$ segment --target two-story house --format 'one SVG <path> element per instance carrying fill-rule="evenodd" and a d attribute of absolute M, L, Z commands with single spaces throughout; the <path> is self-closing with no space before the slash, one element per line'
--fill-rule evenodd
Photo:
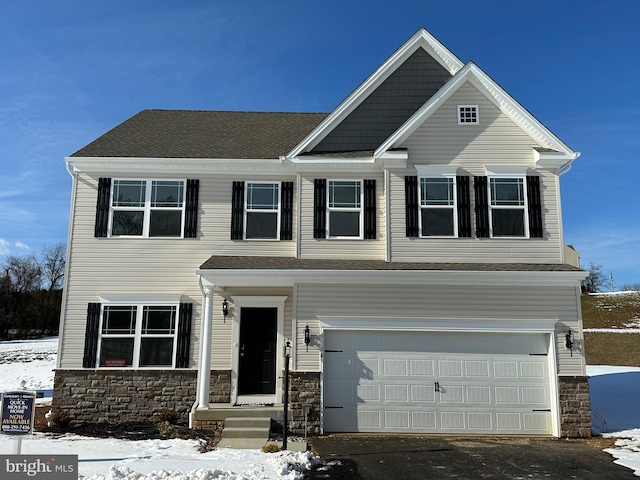
<path fill-rule="evenodd" d="M 330 113 L 144 110 L 65 159 L 73 180 L 67 265 L 53 406 L 84 422 L 144 421 L 163 408 L 175 409 L 195 427 L 206 426 L 219 406 L 228 409 L 265 405 L 282 408 L 284 347 L 291 345 L 290 410 L 297 430 L 306 418 L 311 432 L 388 432 L 589 436 L 591 415 L 582 338 L 579 284 L 585 273 L 565 262 L 559 178 L 579 156 L 472 62 L 464 63 L 424 29 L 419 30 Z"/>

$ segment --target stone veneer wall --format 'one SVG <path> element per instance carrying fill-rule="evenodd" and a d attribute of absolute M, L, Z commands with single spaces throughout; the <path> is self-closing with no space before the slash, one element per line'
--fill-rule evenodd
<path fill-rule="evenodd" d="M 588 380 L 588 376 L 577 376 L 571 377 L 559 376 L 558 380 L 560 415 L 560 423 L 561 437 L 570 438 L 587 438 L 591 437 L 591 407 Z"/>
<path fill-rule="evenodd" d="M 293 434 L 305 436 L 305 424 L 304 405 L 312 405 L 307 419 L 307 435 L 318 435 L 320 432 L 320 372 L 290 372 L 289 395 L 289 429 Z"/>
<path fill-rule="evenodd" d="M 175 410 L 181 414 L 182 421 L 186 423 L 191 408 L 196 399 L 197 370 L 115 370 L 56 370 L 55 374 L 52 407 L 67 414 L 72 422 L 91 423 L 142 423 L 152 421 L 154 415 L 165 409 Z M 211 371 L 210 402 L 230 402 L 230 371 Z"/>

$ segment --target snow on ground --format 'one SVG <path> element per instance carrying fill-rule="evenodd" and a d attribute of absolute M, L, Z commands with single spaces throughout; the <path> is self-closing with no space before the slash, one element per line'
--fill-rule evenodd
<path fill-rule="evenodd" d="M 79 454 L 79 477 L 86 480 L 244 480 L 297 479 L 317 460 L 309 453 L 295 452 L 263 453 L 258 450 L 239 450 L 222 448 L 203 454 L 197 453 L 198 442 L 193 440 L 151 440 L 137 441 L 83 437 L 75 435 L 54 436 L 37 433 L 22 441 L 22 454 Z M 640 367 L 587 366 L 587 374 L 592 377 L 590 383 L 594 432 L 618 439 L 615 448 L 606 450 L 620 464 L 633 470 L 640 477 L 640 409 L 637 402 L 640 397 Z M 42 391 L 50 398 L 57 347 L 57 338 L 48 338 L 37 341 L 0 342 L 0 391 L 19 389 L 21 379 L 27 380 L 27 388 Z M 0 453 L 9 453 L 11 449 L 11 437 L 0 435 Z"/>

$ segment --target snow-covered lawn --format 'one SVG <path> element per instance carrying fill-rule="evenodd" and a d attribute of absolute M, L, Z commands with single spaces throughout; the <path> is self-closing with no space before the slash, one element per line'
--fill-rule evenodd
<path fill-rule="evenodd" d="M 197 453 L 198 442 L 193 440 L 151 440 L 137 441 L 81 437 L 76 435 L 53 436 L 38 433 L 23 440 L 22 454 L 79 454 L 79 478 L 98 480 L 108 479 L 167 480 L 245 480 L 296 479 L 316 461 L 309 453 L 285 452 L 266 454 L 256 450 L 238 450 L 221 448 L 204 454 Z M 632 469 L 640 477 L 640 409 L 638 403 L 640 396 L 640 367 L 587 366 L 590 379 L 594 432 L 617 438 L 616 448 L 607 450 L 619 464 Z M 49 396 L 52 388 L 57 345 L 57 337 L 35 341 L 0 342 L 0 391 L 17 389 L 22 379 L 26 380 L 26 388 L 43 391 Z M 0 434 L 0 453 L 11 452 L 11 438 Z"/>

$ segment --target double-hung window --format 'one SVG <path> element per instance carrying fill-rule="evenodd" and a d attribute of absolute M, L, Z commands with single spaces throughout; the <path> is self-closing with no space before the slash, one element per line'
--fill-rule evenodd
<path fill-rule="evenodd" d="M 246 182 L 246 190 L 245 227 L 245 239 L 271 239 L 276 240 L 280 238 L 279 228 L 280 224 L 280 183 L 254 182 Z"/>
<path fill-rule="evenodd" d="M 154 180 L 114 179 L 112 188 L 110 230 L 110 236 L 165 237 L 181 237 L 183 233 L 185 193 L 185 180 Z"/>
<path fill-rule="evenodd" d="M 327 229 L 329 238 L 362 238 L 363 224 L 363 216 L 362 212 L 363 198 L 362 180 L 328 180 L 327 196 Z"/>
<path fill-rule="evenodd" d="M 98 346 L 99 367 L 115 367 L 119 368 L 134 367 L 174 367 L 176 362 L 177 320 L 177 305 L 105 305 L 103 309 Z"/>
<path fill-rule="evenodd" d="M 526 195 L 525 180 L 524 176 L 505 177 L 500 176 L 498 177 L 489 177 L 488 182 L 489 193 L 490 225 L 491 237 L 528 237 L 527 202 Z"/>
<path fill-rule="evenodd" d="M 455 176 L 441 176 L 439 177 L 420 177 L 420 231 L 422 237 L 433 236 L 445 236 L 447 237 L 456 236 L 457 228 Z"/>

